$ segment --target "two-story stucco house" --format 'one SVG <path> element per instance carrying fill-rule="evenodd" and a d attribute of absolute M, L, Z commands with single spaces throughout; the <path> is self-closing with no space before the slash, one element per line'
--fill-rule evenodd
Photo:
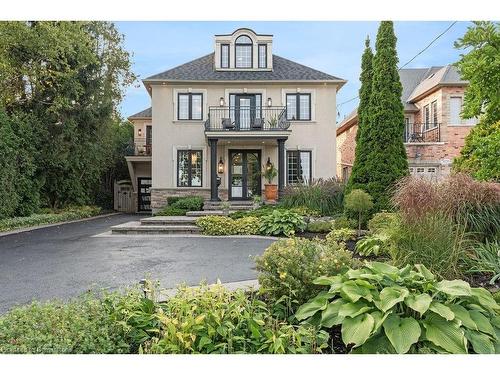
<path fill-rule="evenodd" d="M 165 206 L 169 196 L 188 195 L 201 195 L 211 200 L 247 200 L 263 193 L 264 183 L 261 173 L 265 164 L 272 163 L 278 170 L 276 181 L 280 193 L 287 184 L 310 182 L 314 179 L 336 177 L 336 94 L 346 81 L 273 54 L 273 35 L 257 34 L 243 27 L 230 34 L 215 35 L 214 52 L 143 80 L 151 99 L 152 107 L 130 117 L 135 126 L 135 152 L 127 160 L 139 210 L 149 210 L 149 202 L 153 211 Z"/>
<path fill-rule="evenodd" d="M 468 82 L 461 79 L 459 74 L 454 66 L 448 66 L 411 69 L 400 69 L 399 74 L 403 88 L 402 101 L 404 105 L 405 127 L 403 138 L 409 163 L 409 172 L 413 175 L 423 176 L 433 179 L 438 179 L 449 174 L 453 159 L 459 155 L 465 138 L 476 122 L 476 119 L 464 120 L 460 116 L 464 99 L 464 95 Z M 349 177 L 354 161 L 356 143 L 355 139 L 358 126 L 357 110 L 355 110 L 340 123 L 337 130 L 337 174 L 345 180 Z"/>

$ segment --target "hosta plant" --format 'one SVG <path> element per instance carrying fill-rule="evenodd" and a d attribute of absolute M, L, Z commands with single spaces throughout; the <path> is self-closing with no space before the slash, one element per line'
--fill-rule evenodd
<path fill-rule="evenodd" d="M 288 237 L 293 236 L 297 232 L 303 232 L 306 228 L 306 223 L 301 215 L 288 210 L 274 210 L 270 215 L 262 217 L 259 228 L 260 233 L 264 235 L 270 235 L 275 236 L 280 235 L 284 235 Z"/>
<path fill-rule="evenodd" d="M 372 262 L 359 269 L 348 271 L 340 275 L 319 278 L 314 282 L 319 285 L 329 286 L 329 290 L 321 292 L 298 309 L 295 315 L 297 319 L 329 328 L 340 325 L 343 342 L 355 353 L 412 353 L 425 352 L 448 353 L 499 353 L 500 323 L 500 307 L 489 292 L 482 288 L 471 288 L 469 284 L 461 280 L 439 280 L 423 265 L 409 266 L 400 269 L 384 263 Z"/>
<path fill-rule="evenodd" d="M 379 234 L 370 235 L 363 238 L 356 243 L 355 249 L 360 255 L 365 256 L 369 256 L 373 255 L 378 256 L 385 254 L 387 250 L 389 240 L 389 236 L 384 233 L 377 233 Z"/>

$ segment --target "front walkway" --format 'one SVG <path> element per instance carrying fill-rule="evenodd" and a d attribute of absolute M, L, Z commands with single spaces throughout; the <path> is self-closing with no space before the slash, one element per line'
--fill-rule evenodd
<path fill-rule="evenodd" d="M 163 288 L 173 288 L 178 284 L 183 282 L 194 286 L 204 279 L 211 283 L 219 279 L 224 283 L 256 279 L 256 274 L 252 257 L 261 254 L 274 240 L 266 238 L 256 238 L 178 237 L 131 235 L 123 236 L 102 236 L 111 226 L 141 218 L 136 215 L 117 215 L 83 222 L 68 224 L 11 235 L 0 238 L 0 313 L 4 312 L 15 304 L 27 303 L 33 299 L 44 300 L 55 298 L 65 299 L 79 295 L 87 290 L 103 288 L 112 289 L 137 284 L 141 279 L 148 278 L 160 281 Z"/>

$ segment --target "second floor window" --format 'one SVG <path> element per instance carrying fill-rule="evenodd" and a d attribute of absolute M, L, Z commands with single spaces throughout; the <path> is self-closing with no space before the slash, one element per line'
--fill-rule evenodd
<path fill-rule="evenodd" d="M 286 94 L 286 104 L 287 120 L 291 120 L 295 121 L 299 120 L 303 121 L 307 121 L 311 120 L 311 94 Z"/>
<path fill-rule="evenodd" d="M 222 44 L 221 47 L 221 68 L 229 68 L 229 44 Z"/>
<path fill-rule="evenodd" d="M 450 97 L 449 106 L 450 104 L 450 125 L 458 125 L 462 124 L 462 120 L 460 115 L 462 107 L 462 98 L 460 97 Z"/>
<path fill-rule="evenodd" d="M 202 111 L 203 103 L 203 94 L 185 93 L 178 93 L 178 113 L 177 120 L 202 120 L 203 116 L 203 109 Z"/>
<path fill-rule="evenodd" d="M 432 120 L 432 128 L 437 127 L 438 121 L 438 112 L 437 101 L 433 101 L 431 104 Z"/>
<path fill-rule="evenodd" d="M 430 125 L 430 107 L 431 106 L 427 105 L 423 107 L 424 115 L 424 121 L 425 129 L 428 129 Z"/>
<path fill-rule="evenodd" d="M 265 44 L 259 44 L 258 49 L 258 67 L 261 68 L 267 68 L 267 45 Z"/>
<path fill-rule="evenodd" d="M 248 36 L 242 35 L 236 39 L 235 46 L 235 68 L 252 68 L 252 61 L 253 57 L 252 54 L 252 50 L 253 46 L 252 41 Z"/>

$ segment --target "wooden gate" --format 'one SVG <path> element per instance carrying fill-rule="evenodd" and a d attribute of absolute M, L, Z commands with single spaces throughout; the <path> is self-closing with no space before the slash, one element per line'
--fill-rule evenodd
<path fill-rule="evenodd" d="M 114 210 L 122 212 L 135 212 L 134 206 L 135 207 L 133 200 L 133 188 L 131 183 L 128 179 L 115 182 L 114 188 Z"/>

